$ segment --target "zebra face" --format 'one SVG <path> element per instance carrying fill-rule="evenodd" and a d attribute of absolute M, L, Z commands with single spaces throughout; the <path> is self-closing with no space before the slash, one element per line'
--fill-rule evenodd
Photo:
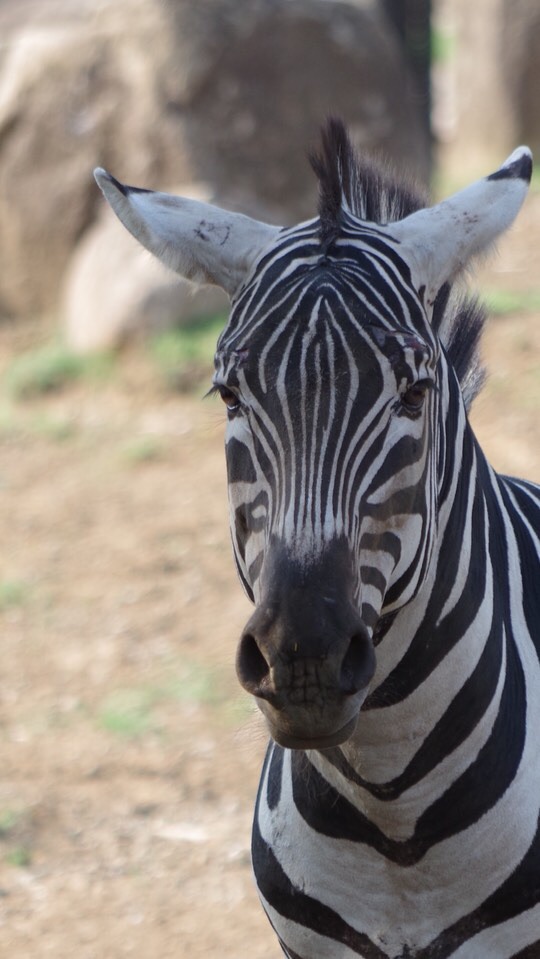
<path fill-rule="evenodd" d="M 279 309 L 260 310 L 267 297 L 265 276 L 273 276 L 272 262 L 239 299 L 218 345 L 214 383 L 225 404 L 228 418 L 226 447 L 232 540 L 240 577 L 256 608 L 242 635 L 237 656 L 237 671 L 241 684 L 256 697 L 276 741 L 293 748 L 325 747 L 345 741 L 353 731 L 375 669 L 373 632 L 381 617 L 409 601 L 420 588 L 429 560 L 434 509 L 435 401 L 438 354 L 419 299 L 409 305 L 422 332 L 386 317 L 353 287 L 341 261 L 302 265 L 283 286 L 273 287 L 271 300 Z"/>
<path fill-rule="evenodd" d="M 183 277 L 224 287 L 235 305 L 218 347 L 215 384 L 228 410 L 227 452 L 232 534 L 237 565 L 245 587 L 257 607 L 240 641 L 236 667 L 242 684 L 257 697 L 275 739 L 287 746 L 302 748 L 336 745 L 351 735 L 375 668 L 375 647 L 382 619 L 412 601 L 426 581 L 436 528 L 436 489 L 449 490 L 444 417 L 460 403 L 457 379 L 439 350 L 437 335 L 451 343 L 457 307 L 441 309 L 441 295 L 476 255 L 486 251 L 515 218 L 526 194 L 532 168 L 530 151 L 519 147 L 498 171 L 432 208 L 420 209 L 422 200 L 357 160 L 342 123 L 330 121 L 312 164 L 319 179 L 319 218 L 288 231 L 194 200 L 127 186 L 99 168 L 95 179 L 124 225 L 145 247 Z M 469 367 L 454 349 L 462 374 Z M 474 318 L 469 354 L 474 355 Z"/>

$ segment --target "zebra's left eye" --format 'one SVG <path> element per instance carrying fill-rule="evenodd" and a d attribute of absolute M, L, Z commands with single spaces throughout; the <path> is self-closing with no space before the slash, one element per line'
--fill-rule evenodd
<path fill-rule="evenodd" d="M 241 406 L 240 400 L 234 392 L 226 387 L 218 385 L 217 390 L 226 407 L 228 415 L 233 415 L 239 411 Z"/>
<path fill-rule="evenodd" d="M 431 384 L 429 380 L 422 380 L 408 387 L 401 397 L 401 402 L 406 411 L 413 413 L 417 412 L 422 408 L 426 394 Z"/>

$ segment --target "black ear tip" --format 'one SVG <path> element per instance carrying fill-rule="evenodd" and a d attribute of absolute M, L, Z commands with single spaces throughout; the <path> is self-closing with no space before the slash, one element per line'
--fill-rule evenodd
<path fill-rule="evenodd" d="M 107 171 L 104 169 L 99 167 L 94 170 L 94 177 L 99 187 L 102 189 L 106 186 L 112 185 L 125 196 L 127 195 L 128 189 L 119 181 Z"/>
<path fill-rule="evenodd" d="M 516 161 L 516 176 L 528 182 L 531 180 L 533 169 L 532 153 L 528 152 L 523 154 L 521 158 Z"/>
<path fill-rule="evenodd" d="M 533 163 L 531 151 L 526 147 L 518 147 L 513 153 L 502 167 L 487 178 L 489 180 L 512 179 L 521 179 L 528 183 L 532 179 Z"/>

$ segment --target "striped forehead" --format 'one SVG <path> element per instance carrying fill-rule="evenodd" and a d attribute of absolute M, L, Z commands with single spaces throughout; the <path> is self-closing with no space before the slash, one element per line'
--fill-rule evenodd
<path fill-rule="evenodd" d="M 240 345 L 233 349 L 221 348 L 216 355 L 217 380 L 248 391 L 253 397 L 267 395 L 270 400 L 284 389 L 297 391 L 297 404 L 302 405 L 313 394 L 305 388 L 319 386 L 330 403 L 330 394 L 361 398 L 365 403 L 374 402 L 386 381 L 391 389 L 405 379 L 409 381 L 425 375 L 434 355 L 428 344 L 416 334 L 409 333 L 406 329 L 390 330 L 381 325 L 366 321 L 365 316 L 360 323 L 350 307 L 330 288 L 305 290 L 295 299 L 293 307 L 267 326 L 259 326 L 251 336 L 245 334 Z"/>
<path fill-rule="evenodd" d="M 284 323 L 292 325 L 311 323 L 325 319 L 355 326 L 359 333 L 374 324 L 392 332 L 426 333 L 426 316 L 420 300 L 411 285 L 409 269 L 393 245 L 375 228 L 358 229 L 358 224 L 353 232 L 342 231 L 342 237 L 335 242 L 330 255 L 322 255 L 318 233 L 318 220 L 316 220 L 284 232 L 275 247 L 261 260 L 255 273 L 234 304 L 228 323 L 219 340 L 218 353 L 227 353 L 261 346 Z"/>
<path fill-rule="evenodd" d="M 268 364 L 276 367 L 285 353 L 310 353 L 312 357 L 332 353 L 335 357 L 353 354 L 358 359 L 383 351 L 391 361 L 400 345 L 404 351 L 423 349 L 431 338 L 420 301 L 410 284 L 407 267 L 386 240 L 382 240 L 376 229 L 356 230 L 353 237 L 344 237 L 335 244 L 331 255 L 321 256 L 317 231 L 312 223 L 285 233 L 278 247 L 267 255 L 234 306 L 228 323 L 219 340 L 216 361 L 217 370 L 227 377 L 256 366 L 261 370 Z"/>

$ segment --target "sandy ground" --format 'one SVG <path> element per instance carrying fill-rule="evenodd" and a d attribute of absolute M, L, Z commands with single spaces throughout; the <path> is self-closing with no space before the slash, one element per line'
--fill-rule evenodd
<path fill-rule="evenodd" d="M 102 385 L 73 386 L 59 394 L 0 407 L 0 673 L 0 954 L 31 959 L 118 959 L 122 957 L 276 959 L 280 953 L 253 890 L 249 860 L 251 813 L 266 736 L 261 724 L 237 686 L 233 666 L 236 638 L 250 610 L 235 576 L 229 545 L 222 440 L 222 414 L 218 405 L 164 392 L 140 355 L 125 356 L 115 376 Z M 484 350 L 492 376 L 473 414 L 476 428 L 496 467 L 540 480 L 540 321 L 527 311 L 492 321 Z M 532 212 L 493 272 L 481 274 L 490 287 L 533 289 L 538 278 L 527 232 Z M 28 334 L 0 326 L 0 366 L 5 368 Z"/>

